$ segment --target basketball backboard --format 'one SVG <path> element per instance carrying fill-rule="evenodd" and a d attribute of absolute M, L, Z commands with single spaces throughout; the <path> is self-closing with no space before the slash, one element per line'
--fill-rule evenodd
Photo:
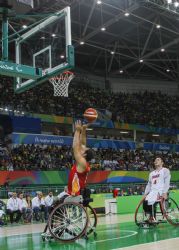
<path fill-rule="evenodd" d="M 66 8 L 50 15 L 46 17 L 37 25 L 26 32 L 16 39 L 16 65 L 25 65 L 30 66 L 37 69 L 42 69 L 42 76 L 36 79 L 25 79 L 22 77 L 17 77 L 15 85 L 15 92 L 19 93 L 31 88 L 66 70 L 68 70 L 74 67 L 74 51 L 73 47 L 71 43 L 71 26 L 70 11 L 70 7 L 66 7 Z"/>
<path fill-rule="evenodd" d="M 22 92 L 44 82 L 57 75 L 69 70 L 74 67 L 74 49 L 71 43 L 71 24 L 70 7 L 67 7 L 54 13 L 45 14 L 37 13 L 33 14 L 29 19 L 29 14 L 19 15 L 21 18 L 25 17 L 23 23 L 19 25 L 20 30 L 14 29 L 12 25 L 8 22 L 10 18 L 15 18 L 14 10 L 18 9 L 18 5 L 21 10 L 26 11 L 22 7 L 31 9 L 33 6 L 33 1 L 29 0 L 17 0 L 13 1 L 7 0 L 0 0 L 0 14 L 2 18 L 2 59 L 0 62 L 0 74 L 15 77 L 14 88 L 15 92 L 18 93 Z M 14 42 L 15 40 L 15 51 L 16 57 L 15 62 L 9 59 L 9 55 L 8 44 Z M 9 28 L 14 32 L 9 35 Z"/>

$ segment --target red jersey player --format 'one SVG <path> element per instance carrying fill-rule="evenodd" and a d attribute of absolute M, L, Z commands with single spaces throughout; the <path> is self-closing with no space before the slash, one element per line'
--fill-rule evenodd
<path fill-rule="evenodd" d="M 73 196 L 76 196 L 80 194 L 80 190 L 86 187 L 87 176 L 90 170 L 90 167 L 89 162 L 93 157 L 93 151 L 86 147 L 86 131 L 87 125 L 82 125 L 80 120 L 75 123 L 75 130 L 73 142 L 73 150 L 75 161 L 76 161 L 74 165 L 73 165 L 69 175 L 68 184 L 68 193 Z"/>
<path fill-rule="evenodd" d="M 81 189 L 85 188 L 86 184 L 87 176 L 90 170 L 90 166 L 88 162 L 93 158 L 93 151 L 86 147 L 86 131 L 87 125 L 82 125 L 80 120 L 75 123 L 75 130 L 73 142 L 73 150 L 75 161 L 76 161 L 74 165 L 73 165 L 69 175 L 68 184 L 68 194 L 72 196 L 76 196 L 80 194 Z M 54 204 L 52 208 L 59 204 L 60 200 L 60 203 L 64 202 L 64 200 L 68 195 L 64 194 L 57 203 L 54 203 Z M 45 227 L 44 231 L 42 234 L 42 236 L 46 235 L 46 233 L 48 226 L 48 222 Z"/>

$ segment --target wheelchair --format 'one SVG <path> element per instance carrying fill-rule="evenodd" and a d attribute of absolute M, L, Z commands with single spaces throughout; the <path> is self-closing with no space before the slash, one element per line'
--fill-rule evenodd
<path fill-rule="evenodd" d="M 49 216 L 48 222 L 42 235 L 42 240 L 50 242 L 53 239 L 66 243 L 75 241 L 78 239 L 84 237 L 87 241 L 89 234 L 93 234 L 95 238 L 97 235 L 96 231 L 97 221 L 97 216 L 95 211 L 89 204 L 92 200 L 89 194 L 87 196 L 88 191 L 84 190 L 81 195 L 75 197 L 69 196 L 65 198 L 63 202 L 55 205 Z"/>
<path fill-rule="evenodd" d="M 0 200 L 0 226 L 7 225 L 8 220 L 6 205 L 3 201 Z"/>
<path fill-rule="evenodd" d="M 179 207 L 174 199 L 170 197 L 169 196 L 167 200 L 161 199 L 156 202 L 152 207 L 152 216 L 154 219 L 155 220 L 150 220 L 150 215 L 144 211 L 143 206 L 143 205 L 145 198 L 142 199 L 136 209 L 135 214 L 135 221 L 136 225 L 140 228 L 149 228 L 154 227 L 161 223 L 167 223 L 167 222 L 174 226 L 179 226 Z"/>

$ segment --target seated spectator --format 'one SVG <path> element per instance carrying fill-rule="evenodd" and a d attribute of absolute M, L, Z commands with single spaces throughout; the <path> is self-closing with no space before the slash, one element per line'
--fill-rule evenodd
<path fill-rule="evenodd" d="M 130 186 L 127 191 L 127 195 L 129 196 L 134 195 L 134 191 Z"/>
<path fill-rule="evenodd" d="M 26 216 L 25 221 L 26 223 L 30 223 L 32 219 L 32 214 L 33 212 L 32 207 L 32 203 L 31 196 L 30 195 L 26 195 Z"/>
<path fill-rule="evenodd" d="M 22 214 L 19 207 L 19 201 L 18 203 L 17 193 L 15 192 L 13 192 L 12 196 L 9 200 L 8 198 L 7 205 L 7 213 L 10 217 L 10 220 L 11 224 L 15 222 L 18 223 L 20 219 Z M 16 215 L 16 218 L 14 218 L 14 215 Z"/>
<path fill-rule="evenodd" d="M 28 206 L 27 200 L 23 198 L 25 197 L 24 196 L 23 193 L 20 193 L 18 197 L 19 207 L 19 208 L 21 212 L 25 223 L 30 223 L 28 222 L 32 220 L 29 218 L 32 217 L 32 206 L 31 208 L 29 207 Z"/>
<path fill-rule="evenodd" d="M 46 215 L 45 208 L 45 204 L 42 192 L 37 192 L 37 196 L 32 199 L 32 208 L 35 216 L 35 220 L 38 221 L 39 221 L 41 217 L 40 214 L 40 213 L 44 212 L 44 218 L 48 217 Z"/>
<path fill-rule="evenodd" d="M 18 199 L 19 208 L 23 218 L 24 220 L 26 216 L 26 203 L 24 199 L 23 200 L 24 196 L 23 193 L 19 193 L 18 196 L 17 200 Z"/>
<path fill-rule="evenodd" d="M 51 190 L 47 196 L 46 196 L 44 200 L 45 206 L 45 220 L 49 219 L 48 218 L 48 214 L 50 213 L 52 205 L 54 200 L 53 193 Z"/>
<path fill-rule="evenodd" d="M 121 190 L 120 188 L 118 196 L 125 196 L 126 195 L 123 189 Z"/>
<path fill-rule="evenodd" d="M 68 188 L 66 185 L 64 188 L 64 191 L 62 192 L 57 196 L 59 200 L 63 199 L 65 197 L 69 196 L 68 192 Z"/>

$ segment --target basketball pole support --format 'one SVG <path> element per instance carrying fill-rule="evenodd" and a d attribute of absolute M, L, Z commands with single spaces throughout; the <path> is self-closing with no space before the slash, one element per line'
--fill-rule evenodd
<path fill-rule="evenodd" d="M 42 83 L 52 77 L 60 73 L 75 67 L 74 66 L 74 48 L 71 42 L 71 23 L 70 8 L 68 5 L 65 9 L 61 10 L 47 19 L 43 22 L 38 25 L 24 34 L 22 34 L 20 39 L 16 39 L 16 63 L 9 61 L 8 54 L 8 44 L 9 40 L 8 19 L 12 12 L 10 5 L 5 1 L 5 3 L 0 4 L 0 15 L 2 22 L 2 57 L 0 61 L 0 75 L 3 75 L 12 77 L 16 77 L 16 79 L 29 79 L 24 83 L 16 81 L 14 85 L 14 89 L 16 93 L 20 93 L 32 88 Z M 57 20 L 65 15 L 66 41 L 66 54 L 67 60 L 63 63 L 54 67 L 55 68 L 48 69 L 48 74 L 44 74 L 43 70 L 40 68 L 33 67 L 26 65 L 21 64 L 20 52 L 21 46 L 22 41 L 38 31 L 40 27 L 44 26 L 52 22 Z"/>
<path fill-rule="evenodd" d="M 8 16 L 7 18 L 8 9 L 4 8 L 3 7 L 2 18 L 2 61 L 8 61 Z"/>
<path fill-rule="evenodd" d="M 53 68 L 49 68 L 47 69 L 45 74 L 37 79 L 35 81 L 33 78 L 28 80 L 24 82 L 21 81 L 20 77 L 17 77 L 17 81 L 16 81 L 14 89 L 15 93 L 21 93 L 37 86 L 51 78 L 65 71 L 67 71 L 73 68 L 74 68 L 75 63 L 74 58 L 74 48 L 72 44 L 71 33 L 71 22 L 70 7 L 68 6 L 65 8 L 57 12 L 53 15 L 52 15 L 47 19 L 40 23 L 32 29 L 21 35 L 21 38 L 17 38 L 16 43 L 16 63 L 20 63 L 21 43 L 22 43 L 27 39 L 36 33 L 41 29 L 54 22 L 59 20 L 59 19 L 64 17 L 65 19 L 65 25 L 66 53 L 66 62 L 63 63 L 58 65 Z M 32 55 L 34 60 L 37 54 L 41 54 L 44 50 L 44 49 Z M 33 59 L 33 66 L 35 66 L 35 62 Z M 49 48 L 47 47 L 46 46 L 45 50 Z"/>
<path fill-rule="evenodd" d="M 11 12 L 11 6 L 10 6 L 6 3 L 1 5 L 0 6 L 0 13 L 2 20 L 2 58 L 0 62 L 0 74 L 3 75 L 15 77 L 22 76 L 20 77 L 24 77 L 28 79 L 36 79 L 42 76 L 42 69 L 38 68 L 34 68 L 30 66 L 24 65 L 19 64 L 8 61 L 8 36 L 9 32 L 8 31 L 8 16 Z"/>

